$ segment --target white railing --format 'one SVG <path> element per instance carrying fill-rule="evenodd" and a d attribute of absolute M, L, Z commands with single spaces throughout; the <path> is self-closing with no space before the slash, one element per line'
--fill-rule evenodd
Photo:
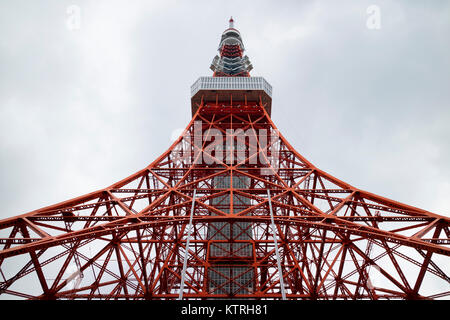
<path fill-rule="evenodd" d="M 272 98 L 272 86 L 262 77 L 200 77 L 191 87 L 191 97 L 193 97 L 198 91 L 203 90 L 262 90 L 266 92 Z"/>

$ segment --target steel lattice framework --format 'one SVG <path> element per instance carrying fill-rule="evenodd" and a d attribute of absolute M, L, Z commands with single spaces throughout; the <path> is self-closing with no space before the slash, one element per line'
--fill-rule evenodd
<path fill-rule="evenodd" d="M 358 189 L 317 168 L 295 150 L 279 132 L 270 117 L 268 106 L 261 97 L 253 100 L 251 91 L 245 91 L 238 101 L 231 92 L 226 100 L 217 93 L 215 101 L 207 101 L 200 91 L 201 101 L 195 105 L 193 117 L 184 132 L 165 153 L 144 169 L 104 189 L 32 212 L 0 221 L 0 297 L 39 299 L 195 299 L 220 298 L 281 299 L 444 299 L 450 297 L 450 279 L 448 274 L 450 262 L 450 219 Z"/>

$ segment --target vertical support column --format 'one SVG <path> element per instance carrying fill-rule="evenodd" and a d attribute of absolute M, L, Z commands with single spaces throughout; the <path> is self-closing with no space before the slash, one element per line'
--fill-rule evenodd
<path fill-rule="evenodd" d="M 279 276 L 280 282 L 281 292 L 282 296 L 282 300 L 286 300 L 286 295 L 285 291 L 284 282 L 282 271 L 280 258 L 277 240 L 277 234 L 276 227 L 274 221 L 272 206 L 271 201 L 270 191 L 271 190 L 267 189 L 267 194 L 268 198 L 269 206 L 271 221 L 271 226 L 273 234 L 275 247 L 275 251 L 276 257 Z"/>
<path fill-rule="evenodd" d="M 196 193 L 196 189 L 194 189 L 194 191 L 192 201 L 190 217 L 188 227 L 188 235 L 186 243 L 184 260 L 183 265 L 183 267 L 181 277 L 181 281 L 179 295 L 178 300 L 182 300 L 183 298 L 183 294 L 185 282 L 185 278 L 187 266 L 188 253 L 189 249 L 191 235 L 192 229 L 192 225 L 193 215 L 195 203 Z"/>

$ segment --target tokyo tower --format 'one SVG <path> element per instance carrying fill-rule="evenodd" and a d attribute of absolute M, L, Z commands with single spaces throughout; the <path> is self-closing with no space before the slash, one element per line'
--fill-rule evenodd
<path fill-rule="evenodd" d="M 222 34 L 217 55 L 211 63 L 212 76 L 201 77 L 191 86 L 191 105 L 192 119 L 182 134 L 167 151 L 145 168 L 108 187 L 73 199 L 0 221 L 0 299 L 266 299 L 450 299 L 450 219 L 445 217 L 361 190 L 336 178 L 313 165 L 290 145 L 271 120 L 272 102 L 272 87 L 264 78 L 249 76 L 253 67 L 245 51 L 241 35 L 230 18 L 229 26 Z"/>

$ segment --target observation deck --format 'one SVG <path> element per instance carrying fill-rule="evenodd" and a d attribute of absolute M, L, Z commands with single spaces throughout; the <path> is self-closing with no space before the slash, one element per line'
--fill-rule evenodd
<path fill-rule="evenodd" d="M 213 103 L 226 106 L 233 105 L 246 104 L 249 102 L 261 102 L 268 114 L 271 115 L 272 93 L 272 86 L 262 77 L 200 77 L 191 87 L 191 99 L 192 115 L 195 114 L 203 98 L 203 103 Z"/>

